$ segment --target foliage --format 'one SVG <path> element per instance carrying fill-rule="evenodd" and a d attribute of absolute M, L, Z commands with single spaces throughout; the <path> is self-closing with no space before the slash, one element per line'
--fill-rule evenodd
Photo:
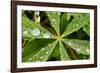
<path fill-rule="evenodd" d="M 51 61 L 59 61 L 72 60 L 76 60 L 89 59 L 90 55 L 90 40 L 89 42 L 90 34 L 90 15 L 88 13 L 84 13 L 66 12 L 61 12 L 37 11 L 22 11 L 22 62 L 34 62 Z"/>

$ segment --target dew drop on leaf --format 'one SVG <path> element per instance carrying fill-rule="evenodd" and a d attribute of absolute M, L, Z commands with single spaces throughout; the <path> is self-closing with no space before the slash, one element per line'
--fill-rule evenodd
<path fill-rule="evenodd" d="M 38 28 L 34 28 L 32 31 L 32 35 L 35 36 L 39 36 L 40 34 L 40 30 Z"/>
<path fill-rule="evenodd" d="M 48 52 L 45 53 L 48 54 Z"/>
<path fill-rule="evenodd" d="M 53 22 L 55 22 L 55 19 L 52 19 Z"/>
<path fill-rule="evenodd" d="M 80 48 L 76 48 L 76 52 L 79 53 L 80 53 L 81 49 L 80 51 Z"/>
<path fill-rule="evenodd" d="M 57 14 L 58 15 L 60 15 L 59 11 Z"/>
<path fill-rule="evenodd" d="M 85 50 L 87 51 L 85 52 L 90 53 L 90 50 L 88 49 Z"/>
<path fill-rule="evenodd" d="M 42 48 L 42 51 L 46 50 L 44 49 L 46 48 Z"/>
<path fill-rule="evenodd" d="M 37 17 L 35 21 L 38 23 L 40 22 L 40 17 Z"/>
<path fill-rule="evenodd" d="M 26 35 L 28 34 L 28 31 L 24 31 L 23 34 Z"/>
<path fill-rule="evenodd" d="M 43 37 L 46 38 L 50 38 L 50 34 L 51 33 L 47 32 L 43 34 Z"/>
<path fill-rule="evenodd" d="M 39 15 L 39 11 L 35 11 L 35 14 L 38 15 Z"/>
<path fill-rule="evenodd" d="M 70 40 L 68 43 L 69 45 L 73 45 L 73 44 Z"/>
<path fill-rule="evenodd" d="M 35 20 L 38 24 L 40 21 L 39 11 L 35 11 Z"/>

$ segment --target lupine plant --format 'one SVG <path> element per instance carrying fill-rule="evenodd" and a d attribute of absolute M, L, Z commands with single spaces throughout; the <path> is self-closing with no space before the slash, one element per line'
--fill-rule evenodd
<path fill-rule="evenodd" d="M 22 13 L 22 62 L 36 62 L 53 61 L 59 61 L 76 60 L 80 60 L 89 59 L 90 57 L 90 40 L 89 42 L 90 36 L 90 17 L 89 13 L 83 13 L 67 12 L 63 12 L 45 11 L 33 11 L 23 10 Z"/>

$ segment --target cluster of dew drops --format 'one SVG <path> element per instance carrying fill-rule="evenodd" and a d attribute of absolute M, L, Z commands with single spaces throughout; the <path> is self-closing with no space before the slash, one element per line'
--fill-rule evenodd
<path fill-rule="evenodd" d="M 30 29 L 32 30 L 27 30 L 23 32 L 24 35 L 28 35 L 31 31 L 31 33 L 34 37 L 38 37 L 42 35 L 44 39 L 45 38 L 50 38 L 51 34 L 47 31 L 46 32 L 42 32 L 40 29 L 35 27 L 36 28 Z M 40 21 L 39 11 L 35 11 L 35 22 L 37 23 L 41 22 Z"/>

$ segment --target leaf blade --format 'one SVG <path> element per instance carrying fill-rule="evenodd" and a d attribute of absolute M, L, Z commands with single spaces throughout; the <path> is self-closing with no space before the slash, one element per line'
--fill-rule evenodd
<path fill-rule="evenodd" d="M 40 24 L 36 23 L 33 21 L 29 19 L 25 16 L 22 16 L 22 25 L 23 33 L 23 37 L 26 37 L 34 39 L 35 38 L 52 38 L 53 36 L 50 32 L 43 28 Z M 48 37 L 45 37 L 46 34 Z M 48 34 L 47 35 L 47 33 L 48 33 Z"/>
<path fill-rule="evenodd" d="M 64 42 L 72 48 L 78 53 L 83 53 L 81 54 L 89 55 L 90 53 L 90 43 L 91 42 L 82 40 L 74 39 L 63 39 Z"/>
<path fill-rule="evenodd" d="M 89 23 L 87 26 L 86 24 L 83 28 L 84 31 L 89 35 L 90 35 L 90 28 Z"/>
<path fill-rule="evenodd" d="M 63 45 L 61 41 L 59 41 L 60 49 L 59 47 L 61 59 L 62 60 L 64 61 L 65 60 L 70 60 L 70 58 L 68 54 Z"/>
<path fill-rule="evenodd" d="M 40 52 L 40 49 L 53 42 L 55 41 L 51 39 L 36 39 L 34 40 L 33 40 L 27 43 L 26 45 L 22 50 L 22 60 L 23 62 L 27 62 L 29 58 L 30 58 L 35 55 L 39 50 Z M 43 44 L 41 44 L 42 41 Z"/>
<path fill-rule="evenodd" d="M 62 36 L 66 36 L 78 30 L 88 23 L 87 19 L 86 19 L 88 16 L 88 14 L 84 13 L 80 14 L 82 13 L 69 13 L 67 14 L 69 19 L 71 15 L 72 16 L 74 17 L 72 21 L 72 22 L 69 23 L 67 27 Z"/>
<path fill-rule="evenodd" d="M 48 16 L 52 26 L 59 35 L 60 33 L 59 34 L 60 31 L 59 27 L 60 25 L 60 12 L 47 12 Z"/>
<path fill-rule="evenodd" d="M 35 61 L 42 61 L 40 62 L 45 61 L 49 58 L 49 57 L 51 54 L 57 43 L 57 41 L 53 42 L 52 44 L 50 44 L 44 48 L 41 49 L 38 53 L 33 56 L 33 57 L 29 60 L 33 62 L 33 61 L 37 62 Z"/>
<path fill-rule="evenodd" d="M 61 15 L 60 28 L 60 35 L 62 35 L 62 34 L 65 30 L 68 24 L 67 17 L 67 13 L 62 13 Z"/>

